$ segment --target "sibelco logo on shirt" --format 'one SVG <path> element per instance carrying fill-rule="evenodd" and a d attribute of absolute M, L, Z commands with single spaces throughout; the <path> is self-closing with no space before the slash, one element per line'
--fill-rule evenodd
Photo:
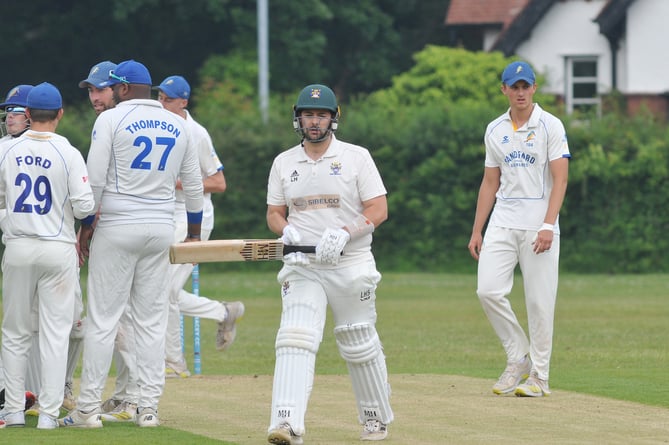
<path fill-rule="evenodd" d="M 309 210 L 315 210 L 329 208 L 340 208 L 340 195 L 313 195 L 311 196 L 299 197 L 292 200 L 293 209 L 300 211 Z"/>

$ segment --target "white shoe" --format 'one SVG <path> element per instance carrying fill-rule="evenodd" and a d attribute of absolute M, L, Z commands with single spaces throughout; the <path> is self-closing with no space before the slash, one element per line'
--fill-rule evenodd
<path fill-rule="evenodd" d="M 155 409 L 151 408 L 141 408 L 137 416 L 136 422 L 138 426 L 143 427 L 156 427 L 160 425 L 159 418 Z"/>
<path fill-rule="evenodd" d="M 521 397 L 540 397 L 549 396 L 551 392 L 548 385 L 548 381 L 539 378 L 537 372 L 532 370 L 529 377 L 523 384 L 518 385 L 515 391 L 515 395 Z"/>
<path fill-rule="evenodd" d="M 25 416 L 23 411 L 8 413 L 3 409 L 0 413 L 0 428 L 11 427 L 25 427 Z"/>
<path fill-rule="evenodd" d="M 103 427 L 100 415 L 100 410 L 96 409 L 88 413 L 84 413 L 76 408 L 66 416 L 64 418 L 58 419 L 59 426 L 62 427 L 91 428 L 99 428 Z"/>
<path fill-rule="evenodd" d="M 102 421 L 117 422 L 122 422 L 135 421 L 137 414 L 137 405 L 130 402 L 124 401 L 113 410 L 107 413 L 104 413 L 100 415 Z"/>
<path fill-rule="evenodd" d="M 365 441 L 378 441 L 382 440 L 386 438 L 388 433 L 387 425 L 376 419 L 368 419 L 363 426 L 363 430 L 360 437 L 360 440 Z"/>
<path fill-rule="evenodd" d="M 302 445 L 303 441 L 302 436 L 296 435 L 291 426 L 287 423 L 284 423 L 275 428 L 271 430 L 268 435 L 268 443 L 276 445 Z"/>
<path fill-rule="evenodd" d="M 531 367 L 531 361 L 526 355 L 521 361 L 514 363 L 508 363 L 507 366 L 492 389 L 493 393 L 500 395 L 514 392 L 520 382 L 528 377 Z"/>
<path fill-rule="evenodd" d="M 165 361 L 165 378 L 187 378 L 191 376 L 191 374 L 187 367 L 185 360 L 177 362 Z"/>
<path fill-rule="evenodd" d="M 216 346 L 218 350 L 226 350 L 233 343 L 236 336 L 236 323 L 243 317 L 245 310 L 244 304 L 241 302 L 233 302 L 231 303 L 222 303 L 225 307 L 227 311 L 226 319 L 222 322 L 218 323 L 218 328 L 216 342 Z"/>
<path fill-rule="evenodd" d="M 45 414 L 39 414 L 37 426 L 37 429 L 54 429 L 58 428 L 59 425 L 57 419 L 51 417 Z"/>

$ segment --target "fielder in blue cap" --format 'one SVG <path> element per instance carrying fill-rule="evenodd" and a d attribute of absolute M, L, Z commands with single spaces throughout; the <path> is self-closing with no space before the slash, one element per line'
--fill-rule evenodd
<path fill-rule="evenodd" d="M 33 85 L 18 85 L 9 90 L 4 102 L 0 104 L 0 109 L 4 110 L 4 118 L 0 125 L 0 133 L 3 137 L 0 141 L 11 138 L 17 137 L 23 134 L 26 130 L 30 128 L 30 122 L 26 115 L 25 110 L 28 93 L 32 90 Z"/>

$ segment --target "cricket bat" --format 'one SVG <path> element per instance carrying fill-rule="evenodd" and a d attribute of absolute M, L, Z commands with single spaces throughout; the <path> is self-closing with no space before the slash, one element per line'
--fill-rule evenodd
<path fill-rule="evenodd" d="M 213 240 L 182 243 L 173 244 L 169 249 L 170 261 L 173 264 L 219 262 L 256 261 L 263 261 L 282 260 L 283 256 L 292 252 L 315 253 L 315 246 L 307 246 L 285 245 L 279 240 L 265 239 L 251 239 L 249 240 Z"/>

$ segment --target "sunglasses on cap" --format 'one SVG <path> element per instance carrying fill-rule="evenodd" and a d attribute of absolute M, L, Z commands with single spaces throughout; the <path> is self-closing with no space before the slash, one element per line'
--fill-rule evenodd
<path fill-rule="evenodd" d="M 21 113 L 25 114 L 26 109 L 24 108 L 26 107 L 16 106 L 9 106 L 5 108 L 5 111 L 8 113 Z"/>
<path fill-rule="evenodd" d="M 109 78 L 112 79 L 113 79 L 126 84 L 129 84 L 129 82 L 124 75 L 122 78 L 121 76 L 117 76 L 114 72 L 114 70 L 110 70 L 109 73 Z"/>

